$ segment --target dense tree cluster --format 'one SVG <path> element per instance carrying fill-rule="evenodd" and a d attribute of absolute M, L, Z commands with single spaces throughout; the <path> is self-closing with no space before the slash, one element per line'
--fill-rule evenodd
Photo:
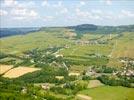
<path fill-rule="evenodd" d="M 56 68 L 48 66 L 42 69 L 42 70 L 31 73 L 26 74 L 20 77 L 15 79 L 15 81 L 22 81 L 26 83 L 47 83 L 45 82 L 54 83 L 65 83 L 63 82 L 67 81 L 68 77 L 67 79 L 68 75 L 68 73 L 66 69 L 64 68 Z M 64 76 L 64 79 L 63 80 L 59 80 L 54 77 L 56 76 Z"/>
<path fill-rule="evenodd" d="M 103 66 L 98 66 L 93 68 L 95 70 L 96 70 L 97 73 L 112 73 L 118 70 L 116 69 L 118 68 L 113 67 Z"/>
<path fill-rule="evenodd" d="M 87 88 L 88 82 L 86 81 L 77 81 L 75 82 L 68 82 L 63 85 L 63 87 L 59 86 L 55 87 L 52 87 L 51 90 L 52 91 L 56 93 L 58 93 L 66 95 L 74 95 L 80 91 Z"/>
<path fill-rule="evenodd" d="M 110 76 L 105 75 L 101 75 L 103 76 L 98 77 L 98 81 L 99 80 L 103 83 L 107 85 L 114 86 L 121 86 L 130 87 L 130 88 L 134 86 L 132 85 L 134 82 L 134 78 L 132 77 L 129 78 L 131 79 L 127 79 L 122 77 L 122 78 Z"/>

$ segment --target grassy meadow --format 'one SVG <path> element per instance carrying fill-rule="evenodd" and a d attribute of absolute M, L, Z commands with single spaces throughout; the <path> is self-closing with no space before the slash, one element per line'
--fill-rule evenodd
<path fill-rule="evenodd" d="M 134 96 L 131 94 L 134 94 L 134 89 L 130 88 L 122 87 L 116 87 L 112 86 L 114 87 L 108 86 L 101 86 L 103 87 L 99 87 L 85 90 L 81 91 L 80 94 L 88 95 L 89 96 L 93 98 L 93 100 L 133 100 L 134 98 Z"/>

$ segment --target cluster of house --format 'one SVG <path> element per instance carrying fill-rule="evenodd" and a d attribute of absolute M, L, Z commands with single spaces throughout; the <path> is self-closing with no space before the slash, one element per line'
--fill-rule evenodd
<path fill-rule="evenodd" d="M 47 90 L 51 89 L 50 88 L 50 84 L 48 83 L 43 83 L 42 85 L 41 83 L 41 88 Z"/>
<path fill-rule="evenodd" d="M 97 40 L 77 40 L 76 39 L 75 44 L 84 45 L 94 45 L 101 44 L 105 44 L 108 43 L 104 40 L 99 41 Z"/>
<path fill-rule="evenodd" d="M 125 67 L 122 69 L 124 70 L 113 72 L 113 75 L 117 75 L 126 76 L 128 77 L 133 76 L 134 78 L 134 70 L 130 69 L 128 69 Z"/>
<path fill-rule="evenodd" d="M 99 43 L 95 40 L 91 41 L 85 40 L 77 40 L 76 39 L 75 44 L 84 45 L 95 45 Z"/>
<path fill-rule="evenodd" d="M 133 66 L 134 64 L 134 60 L 130 60 L 120 59 L 120 62 L 123 63 L 128 63 L 128 62 L 132 64 Z"/>
<path fill-rule="evenodd" d="M 118 75 L 116 76 L 120 75 L 123 76 L 132 77 L 130 76 L 134 77 L 134 69 L 129 69 L 126 67 L 123 68 L 123 70 L 114 71 L 114 72 L 110 74 L 111 73 L 97 73 L 96 70 L 95 70 L 91 67 L 87 69 L 85 75 L 87 76 L 94 77 L 94 78 L 98 77 L 102 75 L 115 75 L 113 76 Z"/>
<path fill-rule="evenodd" d="M 26 94 L 27 92 L 27 88 L 26 87 L 22 87 L 21 92 L 22 94 Z"/>
<path fill-rule="evenodd" d="M 127 59 L 121 59 L 120 62 L 124 64 L 125 64 L 125 66 L 122 71 L 119 71 L 113 74 L 116 75 L 114 74 L 119 74 L 123 76 L 123 75 L 128 76 L 133 76 L 134 78 L 134 59 L 129 59 L 125 58 Z M 130 68 L 130 66 L 131 66 L 131 67 Z"/>
<path fill-rule="evenodd" d="M 91 67 L 89 67 L 86 72 L 85 75 L 88 76 L 96 78 L 97 77 L 101 76 L 103 74 L 98 73 Z"/>

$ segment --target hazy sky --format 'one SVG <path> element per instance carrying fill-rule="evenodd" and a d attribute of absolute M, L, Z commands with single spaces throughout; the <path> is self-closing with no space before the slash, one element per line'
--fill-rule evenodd
<path fill-rule="evenodd" d="M 3 27 L 26 27 L 45 26 L 65 26 L 70 25 L 85 24 L 90 23 L 88 24 L 107 25 L 113 25 L 130 24 L 134 24 L 134 0 L 0 0 L 0 26 Z"/>

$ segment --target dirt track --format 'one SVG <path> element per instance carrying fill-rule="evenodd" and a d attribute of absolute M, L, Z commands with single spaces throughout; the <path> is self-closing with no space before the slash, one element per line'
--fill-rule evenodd
<path fill-rule="evenodd" d="M 91 100 L 93 99 L 89 96 L 88 96 L 81 94 L 77 94 L 76 99 L 77 100 Z"/>

